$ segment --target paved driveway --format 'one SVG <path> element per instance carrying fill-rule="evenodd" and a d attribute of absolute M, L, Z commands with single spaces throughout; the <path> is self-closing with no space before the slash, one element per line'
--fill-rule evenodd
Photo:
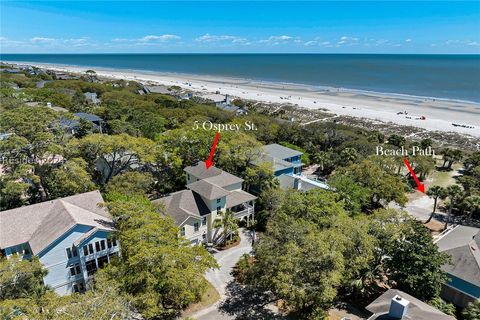
<path fill-rule="evenodd" d="M 191 317 L 198 320 L 221 320 L 244 319 L 267 319 L 271 320 L 276 319 L 285 319 L 279 316 L 269 307 L 268 303 L 271 296 L 251 290 L 235 282 L 231 273 L 233 268 L 243 254 L 252 252 L 251 239 L 249 231 L 241 228 L 240 233 L 241 241 L 239 245 L 233 248 L 227 250 L 213 253 L 220 267 L 207 273 L 206 278 L 217 290 L 221 297 L 219 301 L 213 305 L 195 313 Z"/>

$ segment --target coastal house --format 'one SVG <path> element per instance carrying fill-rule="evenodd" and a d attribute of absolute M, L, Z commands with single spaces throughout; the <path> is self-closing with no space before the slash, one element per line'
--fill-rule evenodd
<path fill-rule="evenodd" d="M 389 289 L 366 307 L 367 310 L 373 314 L 367 320 L 434 320 L 455 320 L 456 318 L 448 315 L 418 299 L 402 291 L 393 289 Z"/>
<path fill-rule="evenodd" d="M 79 76 L 72 74 L 60 72 L 55 72 L 54 75 L 56 80 L 79 80 L 80 78 Z"/>
<path fill-rule="evenodd" d="M 40 203 L 0 212 L 0 245 L 1 255 L 8 259 L 17 254 L 27 260 L 35 255 L 48 271 L 43 282 L 61 295 L 84 291 L 89 278 L 99 269 L 109 262 L 112 257 L 118 254 L 119 250 L 118 241 L 109 236 L 113 230 L 112 220 L 105 208 L 98 205 L 104 202 L 99 190 Z"/>
<path fill-rule="evenodd" d="M 103 119 L 93 114 L 80 112 L 73 115 L 81 120 L 84 120 L 92 124 L 94 130 L 98 131 L 99 133 L 103 133 Z M 63 118 L 59 122 L 60 128 L 67 133 L 72 135 L 77 133 L 80 126 L 80 120 Z"/>
<path fill-rule="evenodd" d="M 178 192 L 173 193 L 168 196 L 153 201 L 153 203 L 158 204 L 161 211 L 165 214 L 170 215 L 181 230 L 181 235 L 187 238 L 193 244 L 208 243 L 213 241 L 214 231 L 214 222 L 218 218 L 220 213 L 229 210 L 233 212 L 236 219 L 249 221 L 254 219 L 254 202 L 256 197 L 242 190 L 243 181 L 244 180 L 231 174 L 213 166 L 207 169 L 204 161 L 200 161 L 196 165 L 187 167 L 184 169 L 186 173 L 186 189 Z"/>
<path fill-rule="evenodd" d="M 166 94 L 171 95 L 172 93 L 167 86 L 157 85 L 144 85 L 142 89 L 143 93 L 147 94 L 151 93 Z"/>
<path fill-rule="evenodd" d="M 480 229 L 473 227 L 457 225 L 441 234 L 435 242 L 440 251 L 447 253 L 451 258 L 451 264 L 447 264 L 441 267 L 448 274 L 449 282 L 443 285 L 441 293 L 442 298 L 460 307 L 466 307 L 468 303 L 472 302 L 480 298 Z"/>
<path fill-rule="evenodd" d="M 201 98 L 214 103 L 216 107 L 221 109 L 225 111 L 235 112 L 238 115 L 244 115 L 248 114 L 248 112 L 246 108 L 241 107 L 234 105 L 231 103 L 231 99 L 229 95 L 224 95 L 217 93 L 213 94 L 210 94 L 202 95 Z"/>
<path fill-rule="evenodd" d="M 317 188 L 330 189 L 326 183 L 306 177 L 307 176 L 302 175 L 302 169 L 303 165 L 301 161 L 302 152 L 277 144 L 270 144 L 263 147 L 265 155 L 259 161 L 272 163 L 275 175 L 279 181 L 281 189 L 292 189 L 306 191 Z"/>
<path fill-rule="evenodd" d="M 87 103 L 94 104 L 100 104 L 101 102 L 102 101 L 98 98 L 97 93 L 93 92 L 85 92 L 84 95 L 87 102 Z"/>

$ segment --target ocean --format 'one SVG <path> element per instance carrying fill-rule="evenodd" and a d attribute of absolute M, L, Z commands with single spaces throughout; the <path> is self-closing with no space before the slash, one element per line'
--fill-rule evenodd
<path fill-rule="evenodd" d="M 480 102 L 480 55 L 395 55 L 373 54 L 0 54 L 0 61 L 31 62 L 132 70 L 216 76 L 287 83 L 304 84 L 312 86 L 350 89 L 438 98 Z"/>

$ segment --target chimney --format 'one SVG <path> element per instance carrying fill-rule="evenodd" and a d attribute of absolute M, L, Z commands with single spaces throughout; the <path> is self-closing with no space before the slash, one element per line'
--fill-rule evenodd
<path fill-rule="evenodd" d="M 408 306 L 410 302 L 407 300 L 398 295 L 396 295 L 392 298 L 391 302 L 388 316 L 394 319 L 402 319 L 406 314 L 408 310 Z"/>

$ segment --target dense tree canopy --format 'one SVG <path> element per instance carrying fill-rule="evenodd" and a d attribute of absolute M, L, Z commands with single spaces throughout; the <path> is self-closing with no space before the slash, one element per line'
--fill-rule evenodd
<path fill-rule="evenodd" d="M 122 291 L 132 296 L 134 305 L 146 318 L 174 318 L 178 312 L 190 304 L 199 300 L 206 289 L 206 281 L 203 276 L 206 270 L 217 266 L 215 260 L 202 246 L 191 246 L 189 241 L 179 235 L 179 231 L 170 218 L 161 216 L 148 199 L 140 197 L 113 196 L 108 205 L 109 210 L 117 222 L 118 237 L 122 247 L 122 254 L 118 262 L 109 272 L 111 278 L 118 281 Z"/>

